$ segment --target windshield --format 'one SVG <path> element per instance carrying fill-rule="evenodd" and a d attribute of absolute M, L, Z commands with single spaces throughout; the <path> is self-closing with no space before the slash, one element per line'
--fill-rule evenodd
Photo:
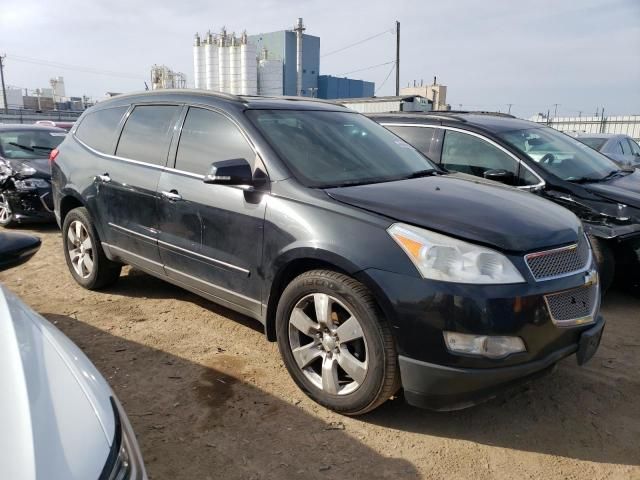
<path fill-rule="evenodd" d="M 251 110 L 246 113 L 299 180 L 306 185 L 316 187 L 330 187 L 391 181 L 435 171 L 436 167 L 425 157 L 404 141 L 373 121 L 357 113 L 324 111 L 265 110 Z"/>
<path fill-rule="evenodd" d="M 65 138 L 66 133 L 50 130 L 34 130 L 22 129 L 13 131 L 0 131 L 0 155 L 7 159 L 16 159 L 23 160 L 47 158 L 51 150 L 57 147 Z"/>
<path fill-rule="evenodd" d="M 603 155 L 575 139 L 548 127 L 541 127 L 502 133 L 498 135 L 514 147 L 527 155 L 543 169 L 567 181 L 581 181 L 600 180 L 620 169 L 616 164 Z"/>
<path fill-rule="evenodd" d="M 600 150 L 606 141 L 607 140 L 606 138 L 590 137 L 577 137 L 578 140 L 583 143 L 596 150 Z"/>

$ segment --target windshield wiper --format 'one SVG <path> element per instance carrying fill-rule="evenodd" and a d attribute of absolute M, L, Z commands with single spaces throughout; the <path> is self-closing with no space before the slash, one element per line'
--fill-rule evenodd
<path fill-rule="evenodd" d="M 435 175 L 439 172 L 435 169 L 426 169 L 424 170 L 420 170 L 412 173 L 405 177 L 403 178 L 406 179 L 410 179 L 424 177 Z"/>
<path fill-rule="evenodd" d="M 35 151 L 34 148 L 24 145 L 19 144 L 14 142 L 7 142 L 11 145 L 16 146 L 22 149 L 33 152 Z"/>

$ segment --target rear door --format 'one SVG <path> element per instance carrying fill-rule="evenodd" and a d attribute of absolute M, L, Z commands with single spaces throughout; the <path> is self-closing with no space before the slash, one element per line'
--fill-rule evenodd
<path fill-rule="evenodd" d="M 159 273 L 163 272 L 157 245 L 158 234 L 157 225 L 157 187 L 161 172 L 165 166 L 172 137 L 183 107 L 179 105 L 136 105 L 128 113 L 113 156 L 98 177 L 97 203 L 102 221 L 106 224 L 107 236 L 106 241 L 115 254 L 128 261 Z"/>
<path fill-rule="evenodd" d="M 167 276 L 208 294 L 222 303 L 226 302 L 254 316 L 260 314 L 261 283 L 257 269 L 261 259 L 265 206 L 264 194 L 253 192 L 234 186 L 206 184 L 202 180 L 214 161 L 244 158 L 255 168 L 257 159 L 255 151 L 239 127 L 225 115 L 213 110 L 197 107 L 189 107 L 175 152 L 175 162 L 161 174 L 158 189 L 159 240 L 160 254 Z"/>

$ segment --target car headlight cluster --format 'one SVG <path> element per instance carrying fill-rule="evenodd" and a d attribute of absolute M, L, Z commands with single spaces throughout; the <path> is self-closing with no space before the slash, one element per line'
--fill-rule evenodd
<path fill-rule="evenodd" d="M 113 395 L 112 400 L 116 422 L 116 432 L 110 455 L 104 468 L 103 474 L 105 478 L 117 480 L 146 480 L 147 477 L 142 458 L 135 436 L 134 432 L 123 408 L 117 398 Z"/>
<path fill-rule="evenodd" d="M 14 184 L 16 189 L 20 191 L 24 191 L 33 190 L 39 188 L 47 188 L 49 185 L 47 181 L 43 179 L 33 178 L 28 178 L 21 180 L 14 180 Z"/>
<path fill-rule="evenodd" d="M 525 283 L 524 278 L 507 257 L 500 253 L 491 249 L 469 243 L 424 229 L 405 224 L 397 223 L 388 228 L 388 232 L 397 243 L 407 254 L 422 276 L 427 279 L 470 284 L 504 284 Z"/>

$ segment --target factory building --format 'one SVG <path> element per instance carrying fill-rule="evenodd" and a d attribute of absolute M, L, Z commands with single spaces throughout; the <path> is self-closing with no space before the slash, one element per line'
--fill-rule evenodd
<path fill-rule="evenodd" d="M 333 92 L 334 97 L 323 97 L 320 93 L 319 75 L 320 63 L 320 37 L 306 34 L 302 19 L 299 17 L 293 29 L 248 36 L 245 32 L 239 37 L 223 28 L 219 34 L 208 33 L 202 37 L 196 33 L 193 50 L 194 72 L 194 83 L 196 88 L 211 90 L 240 95 L 291 96 L 299 96 L 329 98 L 373 95 L 373 83 L 327 76 L 325 81 L 326 92 Z M 344 81 L 348 82 L 347 86 L 342 85 Z"/>
<path fill-rule="evenodd" d="M 432 102 L 426 98 L 419 95 L 403 95 L 399 96 L 389 96 L 377 97 L 336 99 L 335 102 L 361 113 L 391 113 L 407 111 L 416 112 L 427 111 L 431 111 L 433 106 Z"/>
<path fill-rule="evenodd" d="M 327 99 L 336 99 L 353 98 L 374 97 L 375 86 L 373 82 L 330 76 L 332 75 L 322 75 L 318 77 L 318 98 Z"/>
<path fill-rule="evenodd" d="M 419 85 L 416 81 L 413 82 L 413 86 L 409 85 L 406 87 L 400 89 L 400 95 L 418 95 L 427 98 L 433 105 L 433 110 L 443 111 L 451 109 L 446 102 L 447 87 L 445 85 L 437 84 L 437 80 L 435 76 L 432 85 L 423 85 L 422 80 Z"/>

